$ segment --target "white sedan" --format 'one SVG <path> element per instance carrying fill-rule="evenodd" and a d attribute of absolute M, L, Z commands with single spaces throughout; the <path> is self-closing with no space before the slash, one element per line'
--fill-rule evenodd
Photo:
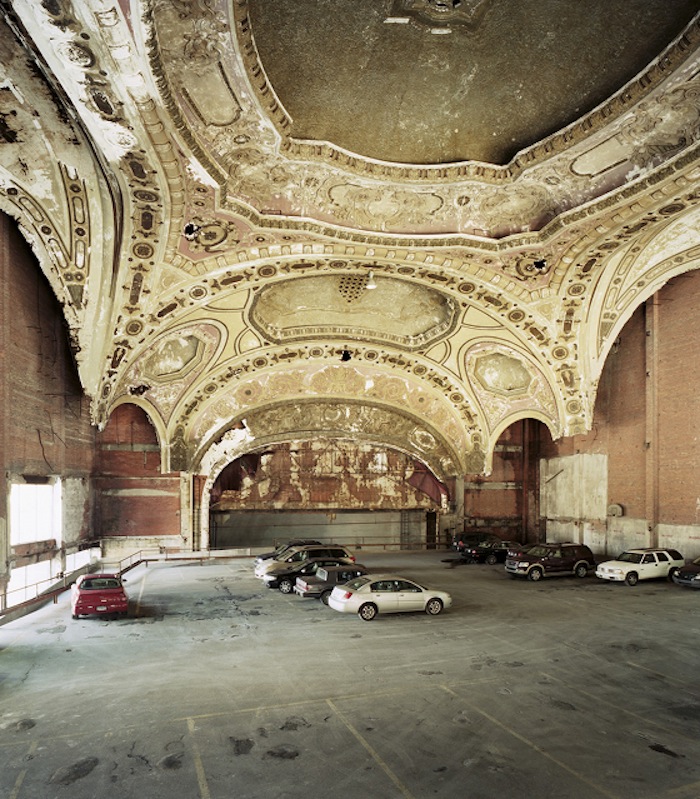
<path fill-rule="evenodd" d="M 391 574 L 368 574 L 356 578 L 341 586 L 336 586 L 330 596 L 328 603 L 329 607 L 337 611 L 347 613 L 357 613 L 364 621 L 370 621 L 379 613 L 392 613 L 418 611 L 423 611 L 431 615 L 437 615 L 445 608 L 449 608 L 452 603 L 451 596 L 446 592 L 425 587 L 411 580 Z"/>

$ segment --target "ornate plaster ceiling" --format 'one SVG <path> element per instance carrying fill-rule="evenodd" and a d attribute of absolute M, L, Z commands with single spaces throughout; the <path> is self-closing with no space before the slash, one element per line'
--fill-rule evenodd
<path fill-rule="evenodd" d="M 164 470 L 211 471 L 237 455 L 271 444 L 316 438 L 363 441 L 396 448 L 426 463 L 440 478 L 486 470 L 501 430 L 525 416 L 541 420 L 555 437 L 583 432 L 591 426 L 597 383 L 608 350 L 635 308 L 674 275 L 699 266 L 700 21 L 695 0 L 610 0 L 594 14 L 574 3 L 491 0 L 281 0 L 273 5 L 259 0 L 0 0 L 0 208 L 17 219 L 66 312 L 81 378 L 100 426 L 119 403 L 136 402 L 148 412 L 161 440 Z"/>

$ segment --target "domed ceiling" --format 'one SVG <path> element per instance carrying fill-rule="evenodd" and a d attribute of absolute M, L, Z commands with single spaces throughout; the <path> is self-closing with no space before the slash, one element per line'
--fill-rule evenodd
<path fill-rule="evenodd" d="M 558 0 L 514 3 L 510 0 L 464 0 L 460 3 L 414 0 L 336 2 L 327 0 L 313 2 L 249 0 L 248 15 L 260 64 L 289 119 L 288 134 L 297 140 L 326 141 L 349 152 L 380 161 L 413 164 L 440 164 L 469 161 L 506 165 L 518 152 L 559 131 L 610 98 L 648 64 L 688 24 L 698 7 L 694 1 L 669 4 L 667 0 L 614 0 L 604 3 L 563 3 Z"/>
<path fill-rule="evenodd" d="M 590 430 L 598 380 L 606 355 L 635 308 L 672 277 L 699 265 L 700 20 L 695 0 L 610 0 L 603 4 L 483 0 L 125 0 L 116 5 L 97 0 L 0 0 L 0 208 L 17 219 L 65 311 L 81 378 L 99 426 L 121 402 L 135 402 L 147 411 L 160 437 L 163 469 L 215 474 L 233 457 L 278 443 L 333 438 L 392 447 L 425 463 L 441 479 L 489 470 L 493 448 L 502 430 L 521 418 L 539 419 L 556 438 Z"/>

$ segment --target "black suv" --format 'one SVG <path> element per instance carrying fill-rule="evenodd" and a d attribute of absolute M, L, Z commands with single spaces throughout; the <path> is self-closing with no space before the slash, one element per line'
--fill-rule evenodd
<path fill-rule="evenodd" d="M 542 543 L 530 547 L 526 552 L 518 553 L 509 552 L 505 562 L 506 572 L 511 576 L 522 575 L 533 581 L 539 581 L 543 576 L 566 575 L 574 575 L 581 578 L 586 577 L 589 571 L 595 568 L 596 564 L 593 554 L 588 546 L 571 543 Z"/>

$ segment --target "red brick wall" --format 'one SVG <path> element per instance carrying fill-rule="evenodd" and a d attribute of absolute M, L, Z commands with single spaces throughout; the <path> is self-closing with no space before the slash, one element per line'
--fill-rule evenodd
<path fill-rule="evenodd" d="M 464 509 L 466 530 L 488 530 L 506 539 L 522 541 L 536 540 L 538 536 L 537 517 L 538 482 L 537 455 L 539 450 L 540 428 L 545 429 L 539 422 L 529 420 L 515 423 L 503 432 L 493 453 L 492 468 L 490 476 L 470 475 L 465 476 Z"/>
<path fill-rule="evenodd" d="M 609 466 L 608 479 L 608 502 L 623 505 L 626 515 L 636 518 L 644 518 L 646 511 L 645 489 L 647 452 L 645 442 L 647 376 L 646 361 L 645 309 L 641 306 L 624 328 L 608 358 L 601 377 L 594 415 L 594 426 L 587 443 L 589 451 L 607 453 Z"/>
<path fill-rule="evenodd" d="M 2 315 L 0 319 L 0 378 L 2 385 L 2 463 L 6 470 L 43 475 L 84 475 L 92 469 L 94 433 L 90 421 L 89 401 L 84 398 L 68 343 L 68 332 L 58 303 L 28 246 L 17 230 L 13 221 L 0 213 L 0 290 L 2 294 Z"/>
<path fill-rule="evenodd" d="M 700 395 L 700 337 L 696 323 L 700 314 L 700 272 L 692 272 L 670 281 L 649 303 L 638 309 L 624 328 L 608 358 L 601 376 L 591 433 L 555 442 L 542 438 L 542 457 L 552 457 L 578 453 L 602 453 L 608 457 L 608 502 L 623 505 L 625 517 L 641 520 L 651 533 L 658 525 L 677 525 L 686 539 L 697 540 L 698 534 L 686 528 L 700 524 Z"/>
<path fill-rule="evenodd" d="M 92 470 L 94 450 L 94 430 L 91 425 L 89 402 L 84 398 L 68 343 L 68 331 L 59 305 L 32 252 L 18 231 L 14 221 L 0 212 L 0 460 L 4 473 L 83 478 L 88 478 Z M 90 535 L 91 512 L 87 504 L 67 520 L 70 529 L 64 529 L 64 540 L 73 542 Z M 7 491 L 5 487 L 0 493 L 0 517 L 7 518 Z"/>
<path fill-rule="evenodd" d="M 665 524 L 700 525 L 700 380 L 700 334 L 697 326 L 700 321 L 700 273 L 695 272 L 677 278 L 660 293 L 658 307 L 659 317 L 657 338 L 658 344 L 658 489 L 660 521 Z"/>
<path fill-rule="evenodd" d="M 569 437 L 553 442 L 547 434 L 542 438 L 541 457 L 560 457 L 580 453 L 603 454 L 608 457 L 608 504 L 615 503 L 623 505 L 626 515 L 643 519 L 646 511 L 645 501 L 646 450 L 645 446 L 646 392 L 647 385 L 645 347 L 645 311 L 643 307 L 638 309 L 623 330 L 608 357 L 599 382 L 592 429 L 588 435 Z"/>
<path fill-rule="evenodd" d="M 155 431 L 144 411 L 136 406 L 128 404 L 116 408 L 104 430 L 97 435 L 97 472 L 95 483 L 99 537 L 132 536 L 180 536 L 180 479 L 178 474 L 160 474 L 160 451 Z"/>

